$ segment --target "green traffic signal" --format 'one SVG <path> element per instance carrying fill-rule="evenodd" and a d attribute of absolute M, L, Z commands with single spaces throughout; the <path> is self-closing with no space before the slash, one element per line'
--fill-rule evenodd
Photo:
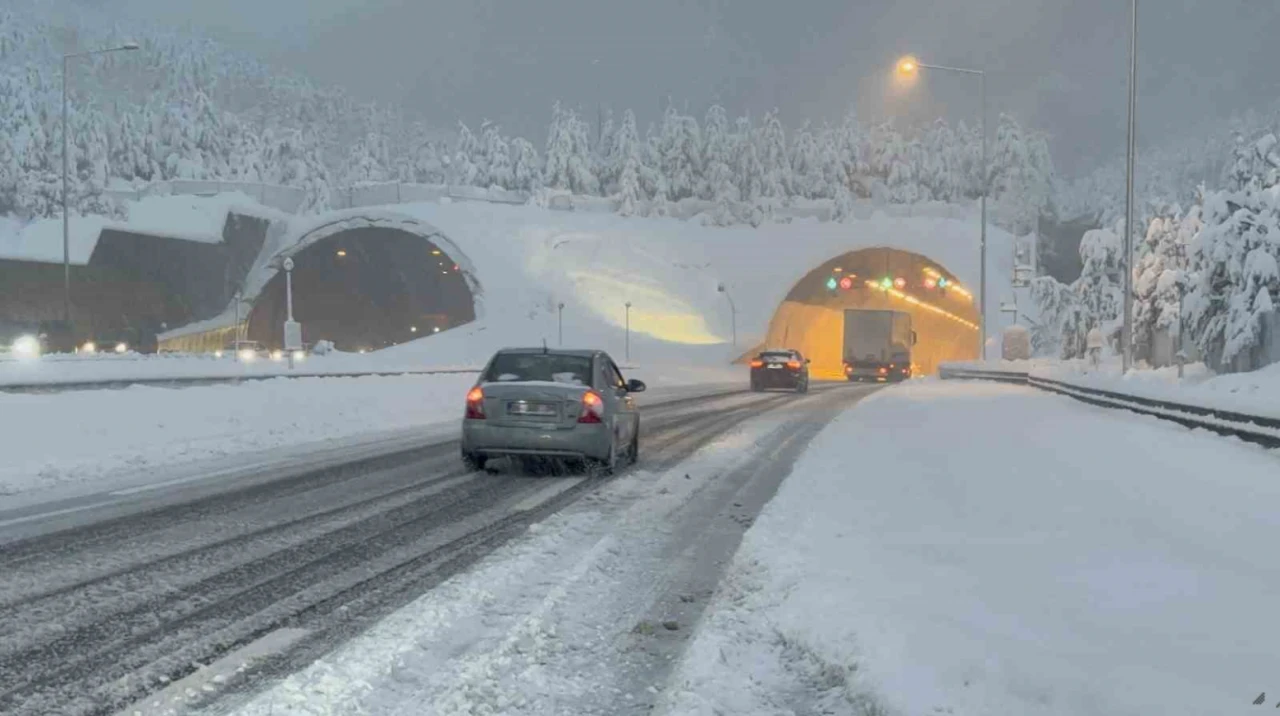
<path fill-rule="evenodd" d="M 826 283 L 826 287 L 830 290 L 835 290 L 838 284 L 836 278 L 830 277 Z"/>

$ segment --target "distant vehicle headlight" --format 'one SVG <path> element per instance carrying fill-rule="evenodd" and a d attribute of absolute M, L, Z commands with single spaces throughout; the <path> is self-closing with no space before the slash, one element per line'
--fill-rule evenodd
<path fill-rule="evenodd" d="M 34 359 L 39 357 L 41 353 L 41 346 L 38 338 L 31 335 L 21 335 L 11 344 L 11 350 L 19 359 Z"/>
<path fill-rule="evenodd" d="M 301 350 L 295 350 L 292 354 L 293 359 L 296 363 L 304 360 L 306 356 L 305 352 Z"/>
<path fill-rule="evenodd" d="M 93 355 L 97 350 L 97 346 L 93 341 L 89 341 L 82 346 L 81 351 L 83 353 Z"/>
<path fill-rule="evenodd" d="M 218 350 L 214 352 L 215 359 L 216 358 L 223 358 L 224 354 L 223 350 Z"/>
<path fill-rule="evenodd" d="M 283 351 L 279 350 L 275 350 L 270 353 L 271 360 L 278 362 L 283 360 L 284 356 Z"/>
<path fill-rule="evenodd" d="M 257 356 L 253 350 L 249 349 L 242 349 L 239 353 L 240 360 L 247 363 L 256 360 Z"/>
<path fill-rule="evenodd" d="M 128 347 L 126 343 L 122 342 L 116 344 L 115 349 L 116 354 L 122 354 L 128 352 Z"/>

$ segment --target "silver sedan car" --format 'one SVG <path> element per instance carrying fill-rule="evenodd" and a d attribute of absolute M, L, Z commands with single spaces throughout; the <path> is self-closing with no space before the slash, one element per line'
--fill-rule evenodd
<path fill-rule="evenodd" d="M 634 462 L 638 457 L 640 420 L 633 394 L 646 390 L 643 381 L 625 379 L 609 354 L 595 350 L 559 350 L 543 348 L 504 349 L 495 354 L 466 398 L 461 445 L 462 460 L 469 468 L 482 469 L 490 457 L 546 457 L 581 460 L 610 472 L 624 462 Z"/>

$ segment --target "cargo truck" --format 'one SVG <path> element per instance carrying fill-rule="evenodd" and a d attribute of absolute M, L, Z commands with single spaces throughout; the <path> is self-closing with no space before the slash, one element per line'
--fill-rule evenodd
<path fill-rule="evenodd" d="M 843 365 L 846 378 L 851 381 L 897 382 L 910 378 L 912 369 L 912 350 L 917 338 L 912 328 L 911 315 L 905 312 L 886 310 L 845 309 L 844 314 Z"/>

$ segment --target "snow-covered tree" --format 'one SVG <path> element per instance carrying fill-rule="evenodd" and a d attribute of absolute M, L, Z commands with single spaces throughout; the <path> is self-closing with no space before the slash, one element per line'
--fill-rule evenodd
<path fill-rule="evenodd" d="M 678 201 L 696 195 L 702 175 L 702 159 L 703 149 L 701 135 L 696 119 L 679 113 L 674 106 L 667 106 L 657 138 L 657 150 L 660 171 L 665 179 L 666 193 L 665 198 L 670 201 Z"/>
<path fill-rule="evenodd" d="M 1156 330 L 1177 330 L 1181 308 L 1182 284 L 1187 266 L 1187 243 L 1199 231 L 1199 209 L 1195 206 L 1185 217 L 1177 206 L 1166 208 L 1150 221 L 1142 248 L 1142 253 L 1136 264 L 1134 283 L 1134 341 L 1137 346 L 1150 345 Z"/>
<path fill-rule="evenodd" d="M 485 159 L 486 179 L 487 185 L 510 189 L 514 184 L 514 165 L 510 150 L 510 145 L 502 135 L 497 125 L 486 123 L 482 128 L 481 143 Z"/>
<path fill-rule="evenodd" d="M 785 133 L 776 109 L 765 115 L 756 141 L 757 147 L 757 156 L 762 170 L 761 179 L 761 196 L 781 199 L 788 195 L 788 187 L 793 185 Z"/>
<path fill-rule="evenodd" d="M 516 137 L 511 144 L 512 160 L 511 183 L 509 188 L 520 191 L 533 192 L 542 186 L 541 170 L 542 164 L 532 143 L 522 137 Z"/>
<path fill-rule="evenodd" d="M 1276 268 L 1280 255 L 1280 188 L 1258 188 L 1258 181 L 1245 181 L 1243 190 L 1214 192 L 1205 194 L 1202 215 L 1203 227 L 1191 245 L 1191 281 L 1184 305 L 1186 322 L 1201 351 L 1227 367 L 1238 357 L 1252 350 L 1260 341 L 1262 320 L 1275 310 L 1275 295 L 1280 292 L 1280 271 Z"/>
<path fill-rule="evenodd" d="M 467 186 L 483 185 L 487 178 L 484 174 L 485 170 L 479 166 L 480 156 L 480 143 L 465 123 L 459 121 L 459 131 L 450 167 L 449 183 L 454 185 Z"/>
<path fill-rule="evenodd" d="M 599 181 L 595 173 L 594 160 L 587 126 L 572 109 L 564 109 L 557 101 L 553 108 L 553 117 L 547 140 L 544 177 L 545 185 L 550 188 L 568 190 L 576 194 L 593 194 L 599 191 Z"/>

